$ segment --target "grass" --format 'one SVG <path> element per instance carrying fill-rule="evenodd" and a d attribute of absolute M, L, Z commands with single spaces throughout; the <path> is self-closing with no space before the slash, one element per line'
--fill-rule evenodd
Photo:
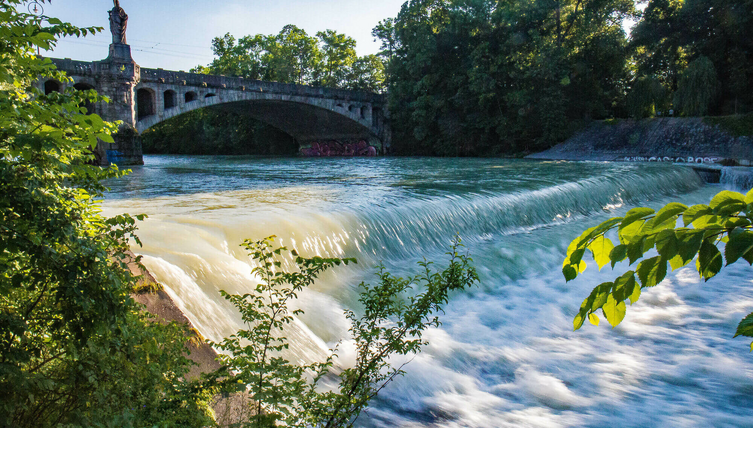
<path fill-rule="evenodd" d="M 739 115 L 716 117 L 704 117 L 703 122 L 711 126 L 716 126 L 736 137 L 753 136 L 753 113 L 749 113 L 744 115 Z"/>
<path fill-rule="evenodd" d="M 133 289 L 133 293 L 137 295 L 158 293 L 157 292 L 163 289 L 163 286 L 159 283 L 147 283 L 143 284 L 139 284 Z"/>

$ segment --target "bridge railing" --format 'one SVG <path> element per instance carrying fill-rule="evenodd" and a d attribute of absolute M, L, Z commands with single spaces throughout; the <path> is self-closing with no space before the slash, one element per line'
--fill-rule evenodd
<path fill-rule="evenodd" d="M 294 84 L 290 84 L 223 76 L 171 71 L 160 69 L 136 68 L 142 82 L 149 82 L 213 88 L 218 89 L 232 89 L 288 95 L 325 98 L 378 104 L 384 102 L 384 96 L 370 92 Z M 81 61 L 66 59 L 51 58 L 56 67 L 70 75 L 95 77 L 99 74 L 113 70 L 106 61 Z"/>
<path fill-rule="evenodd" d="M 141 68 L 141 81 L 171 84 L 176 84 L 223 89 L 233 89 L 284 94 L 291 95 L 321 97 L 364 102 L 379 103 L 383 101 L 384 96 L 366 91 L 359 91 L 274 82 L 270 82 L 233 77 L 200 74 L 187 72 L 179 72 L 157 69 Z"/>

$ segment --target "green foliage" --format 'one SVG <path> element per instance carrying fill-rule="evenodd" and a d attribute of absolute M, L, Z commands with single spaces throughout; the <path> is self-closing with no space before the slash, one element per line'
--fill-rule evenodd
<path fill-rule="evenodd" d="M 749 137 L 753 136 L 753 113 L 749 113 L 745 115 L 743 115 L 716 117 L 704 117 L 703 122 L 712 126 L 717 126 L 736 137 L 748 136 Z"/>
<path fill-rule="evenodd" d="M 723 191 L 716 195 L 708 205 L 702 204 L 689 207 L 675 202 L 666 205 L 658 211 L 648 208 L 633 208 L 623 217 L 615 217 L 585 231 L 569 245 L 563 265 L 563 274 L 567 281 L 574 279 L 587 268 L 582 258 L 589 250 L 600 269 L 609 263 L 613 269 L 616 264 L 627 259 L 631 266 L 640 260 L 635 269 L 625 273 L 612 282 L 603 283 L 596 287 L 584 301 L 574 320 L 574 329 L 580 329 L 587 317 L 595 326 L 600 322 L 596 314 L 599 308 L 613 327 L 618 325 L 625 316 L 627 299 L 633 304 L 639 299 L 642 288 L 658 285 L 666 276 L 669 268 L 676 270 L 687 265 L 695 259 L 695 267 L 700 277 L 707 281 L 721 271 L 723 267 L 742 259 L 753 265 L 753 189 L 745 195 L 730 191 Z M 740 324 L 735 335 L 753 337 L 753 315 L 748 315 Z M 616 229 L 618 241 L 616 246 L 606 235 Z M 657 256 L 644 257 L 652 249 L 656 250 Z M 683 226 L 677 226 L 680 219 Z"/>
<path fill-rule="evenodd" d="M 597 2 L 536 0 L 523 2 L 500 2 L 489 0 L 413 0 L 405 3 L 396 18 L 375 28 L 373 34 L 383 39 L 383 48 L 391 58 L 386 62 L 390 100 L 390 111 L 396 152 L 460 156 L 496 153 L 511 154 L 542 149 L 564 139 L 586 120 L 608 118 L 623 101 L 626 75 L 627 40 L 619 22 L 634 13 L 633 0 L 612 0 Z"/>
<path fill-rule="evenodd" d="M 632 85 L 627 97 L 627 107 L 629 112 L 632 117 L 637 119 L 653 117 L 656 113 L 658 108 L 659 112 L 667 107 L 667 93 L 665 88 L 657 78 L 649 77 L 639 77 Z"/>
<path fill-rule="evenodd" d="M 109 142 L 116 126 L 86 113 L 85 102 L 108 101 L 92 91 L 81 92 L 71 89 L 46 95 L 35 86 L 39 79 L 52 79 L 69 83 L 73 80 L 56 71 L 50 60 L 37 57 L 35 46 L 50 50 L 58 37 L 87 35 L 96 28 L 81 29 L 52 18 L 39 18 L 16 11 L 24 9 L 21 0 L 0 0 L 0 426 L 203 426 L 211 423 L 211 412 L 206 408 L 209 392 L 199 385 L 180 381 L 189 366 L 184 354 L 185 330 L 175 325 L 158 323 L 141 310 L 129 296 L 135 281 L 126 266 L 127 239 L 135 239 L 136 219 L 126 215 L 106 219 L 100 216 L 97 204 L 104 191 L 101 180 L 124 174 L 113 167 L 102 169 L 87 164 L 98 139 Z"/>
<path fill-rule="evenodd" d="M 681 95 L 680 100 L 691 102 L 686 104 L 688 114 L 698 115 L 703 114 L 702 104 L 711 96 L 715 101 L 709 103 L 709 113 L 734 114 L 750 112 L 753 107 L 753 91 L 750 84 L 753 79 L 753 55 L 749 33 L 753 26 L 753 0 L 734 1 L 724 0 L 649 0 L 641 19 L 632 32 L 631 48 L 636 65 L 637 76 L 656 76 L 672 94 L 679 90 L 682 74 L 689 62 L 701 57 L 708 58 L 715 69 L 719 85 L 713 85 L 714 79 L 700 80 L 696 87 L 688 87 Z M 703 102 L 699 103 L 691 98 L 697 88 L 701 94 Z M 708 95 L 716 89 L 716 96 Z"/>
<path fill-rule="evenodd" d="M 703 56 L 701 56 L 688 65 L 681 77 L 678 84 L 678 89 L 674 97 L 674 103 L 676 108 L 687 116 L 702 116 L 707 114 L 717 95 L 718 86 L 716 71 L 711 60 Z"/>
<path fill-rule="evenodd" d="M 224 380 L 226 386 L 242 390 L 248 387 L 255 406 L 254 414 L 246 425 L 258 427 L 288 426 L 297 427 L 338 427 L 351 426 L 360 413 L 384 385 L 403 372 L 400 367 L 393 367 L 389 360 L 392 355 L 416 354 L 426 342 L 422 338 L 423 329 L 440 325 L 437 314 L 447 302 L 450 292 L 470 287 L 477 281 L 476 271 L 470 266 L 471 259 L 458 253 L 460 241 L 456 240 L 452 248 L 448 267 L 442 271 L 434 271 L 431 263 L 421 262 L 421 274 L 407 279 L 392 276 L 382 267 L 379 272 L 379 282 L 374 286 L 361 285 L 363 291 L 359 299 L 365 311 L 361 315 L 349 310 L 345 313 L 351 324 L 350 333 L 357 350 L 356 364 L 337 373 L 332 368 L 337 349 L 323 362 L 304 365 L 294 365 L 280 355 L 289 346 L 283 330 L 302 310 L 289 311 L 288 304 L 303 288 L 312 284 L 320 273 L 334 266 L 351 263 L 355 259 L 321 258 L 304 258 L 291 251 L 299 271 L 287 272 L 281 270 L 280 256 L 287 251 L 284 247 L 273 249 L 274 236 L 257 242 L 245 241 L 244 246 L 259 265 L 251 272 L 261 280 L 252 294 L 233 295 L 223 292 L 223 296 L 238 308 L 247 327 L 217 345 L 224 352 L 219 359 L 233 375 Z M 328 390 L 325 385 L 339 379 L 338 390 Z M 403 299 L 408 290 L 419 290 L 417 294 Z"/>
<path fill-rule="evenodd" d="M 212 46 L 215 58 L 208 67 L 199 66 L 192 71 L 202 73 L 242 77 L 276 82 L 304 84 L 337 88 L 361 89 L 377 92 L 383 91 L 384 67 L 379 58 L 373 55 L 358 58 L 355 51 L 356 40 L 331 30 L 319 32 L 314 36 L 310 36 L 303 30 L 293 25 L 287 25 L 276 35 L 262 35 L 246 36 L 237 40 L 230 34 L 213 39 Z"/>

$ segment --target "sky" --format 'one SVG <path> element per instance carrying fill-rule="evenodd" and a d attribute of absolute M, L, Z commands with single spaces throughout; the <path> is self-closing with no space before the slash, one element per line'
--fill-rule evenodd
<path fill-rule="evenodd" d="M 288 23 L 304 29 L 310 36 L 327 29 L 332 29 L 356 39 L 358 56 L 379 52 L 379 46 L 370 33 L 380 20 L 396 16 L 405 0 L 267 0 L 120 0 L 120 5 L 128 15 L 127 40 L 131 47 L 133 59 L 142 67 L 186 71 L 200 64 L 205 66 L 212 61 L 211 39 L 229 32 L 237 38 L 247 35 L 264 34 L 276 34 Z M 46 56 L 87 61 L 101 60 L 107 57 L 111 38 L 107 11 L 113 8 L 113 0 L 54 0 L 43 5 L 45 16 L 55 17 L 78 26 L 101 26 L 105 31 L 86 38 L 62 38 L 53 52 L 41 52 Z"/>

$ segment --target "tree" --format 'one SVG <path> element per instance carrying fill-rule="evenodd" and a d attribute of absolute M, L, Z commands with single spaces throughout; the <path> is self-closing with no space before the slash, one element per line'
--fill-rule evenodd
<path fill-rule="evenodd" d="M 660 111 L 666 107 L 667 99 L 667 93 L 665 88 L 657 78 L 644 76 L 634 81 L 627 96 L 627 107 L 630 114 L 633 118 L 639 119 L 652 117 L 656 114 L 657 108 Z"/>
<path fill-rule="evenodd" d="M 36 57 L 36 46 L 50 50 L 58 37 L 87 35 L 100 29 L 76 27 L 53 18 L 37 17 L 22 13 L 22 0 L 0 0 L 0 426 L 203 426 L 211 423 L 211 413 L 207 407 L 208 393 L 198 385 L 180 381 L 190 366 L 184 355 L 184 344 L 189 340 L 185 328 L 158 322 L 144 312 L 130 297 L 135 282 L 126 265 L 129 238 L 135 239 L 136 219 L 126 215 L 106 219 L 100 216 L 97 204 L 104 191 L 102 180 L 123 175 L 115 166 L 103 169 L 89 165 L 97 139 L 112 143 L 111 133 L 118 129 L 95 114 L 86 114 L 85 102 L 108 101 L 92 91 L 81 92 L 71 89 L 46 95 L 35 86 L 40 78 L 72 83 L 71 79 L 56 70 L 50 60 Z"/>
<path fill-rule="evenodd" d="M 314 80 L 316 68 L 321 64 L 322 55 L 316 38 L 308 36 L 305 31 L 293 25 L 286 25 L 275 38 L 269 49 L 270 57 L 269 68 L 275 75 L 275 80 L 286 83 L 311 84 Z"/>
<path fill-rule="evenodd" d="M 374 28 L 373 34 L 383 39 L 383 47 L 392 51 L 387 67 L 394 141 L 413 155 L 417 151 L 437 155 L 469 155 L 522 152 L 545 148 L 565 138 L 584 121 L 610 117 L 623 100 L 627 76 L 627 41 L 620 22 L 634 14 L 633 0 L 584 1 L 580 0 L 537 0 L 521 2 L 502 2 L 487 0 L 412 0 L 405 3 L 394 21 Z"/>
<path fill-rule="evenodd" d="M 382 59 L 375 55 L 368 55 L 354 60 L 348 72 L 344 87 L 348 89 L 359 90 L 363 90 L 378 93 L 383 90 L 385 81 L 384 74 L 384 65 Z"/>
<path fill-rule="evenodd" d="M 322 47 L 322 55 L 321 64 L 318 69 L 317 80 L 317 84 L 327 87 L 344 87 L 348 74 L 350 66 L 356 61 L 357 56 L 355 51 L 356 41 L 348 36 L 329 29 L 322 32 L 318 32 L 316 36 L 320 40 Z"/>
<path fill-rule="evenodd" d="M 753 26 L 753 0 L 734 1 L 724 0 L 650 0 L 632 34 L 631 46 L 637 67 L 637 76 L 654 76 L 660 79 L 671 94 L 678 90 L 680 75 L 690 62 L 702 57 L 708 58 L 714 66 L 719 83 L 715 102 L 711 106 L 710 113 L 717 114 L 744 113 L 753 106 L 753 91 L 746 87 L 753 76 L 753 45 L 748 32 Z M 703 91 L 707 90 L 710 86 L 704 86 Z"/>
<path fill-rule="evenodd" d="M 373 54 L 358 58 L 355 51 L 356 40 L 331 30 L 320 32 L 315 36 L 309 36 L 304 30 L 292 25 L 286 25 L 278 34 L 247 36 L 237 40 L 230 34 L 212 39 L 212 46 L 215 58 L 208 67 L 199 66 L 191 70 L 195 72 L 229 76 L 236 76 L 275 82 L 305 84 L 339 88 L 362 89 L 378 92 L 383 91 L 384 77 L 384 66 L 381 60 Z"/>
<path fill-rule="evenodd" d="M 702 56 L 690 63 L 683 73 L 678 84 L 678 89 L 674 97 L 674 104 L 684 115 L 691 116 L 702 116 L 707 114 L 717 96 L 718 86 L 716 71 L 711 60 Z"/>
<path fill-rule="evenodd" d="M 628 259 L 630 265 L 640 261 L 635 270 L 627 271 L 613 282 L 602 283 L 584 300 L 574 320 L 575 331 L 587 320 L 597 326 L 600 320 L 596 313 L 600 308 L 607 321 L 615 328 L 625 317 L 627 299 L 634 303 L 639 299 L 642 288 L 657 286 L 666 276 L 668 263 L 673 271 L 685 266 L 695 259 L 695 269 L 706 282 L 720 272 L 725 264 L 730 265 L 742 259 L 753 265 L 753 189 L 745 195 L 730 191 L 723 191 L 716 195 L 708 205 L 700 204 L 689 207 L 675 202 L 666 205 L 658 211 L 642 207 L 632 209 L 623 217 L 615 217 L 585 231 L 569 245 L 563 265 L 563 273 L 567 281 L 574 279 L 587 268 L 583 260 L 586 250 L 590 250 L 599 269 L 610 263 L 613 269 L 618 262 Z M 741 335 L 753 338 L 753 312 L 740 321 L 734 337 Z M 616 246 L 606 235 L 616 229 L 619 242 Z M 652 257 L 645 256 L 653 248 L 658 254 Z M 682 219 L 682 227 L 676 227 L 678 219 Z"/>
<path fill-rule="evenodd" d="M 293 365 L 279 354 L 289 347 L 283 330 L 303 310 L 290 311 L 287 304 L 304 288 L 312 284 L 320 273 L 336 265 L 354 263 L 355 259 L 323 258 L 304 258 L 291 251 L 298 271 L 284 272 L 279 256 L 288 252 L 285 248 L 273 248 L 274 236 L 256 242 L 246 241 L 243 245 L 257 263 L 252 273 L 261 280 L 253 293 L 242 295 L 221 294 L 239 309 L 247 328 L 224 340 L 218 347 L 223 351 L 219 359 L 226 367 L 216 376 L 226 376 L 228 369 L 232 374 L 224 380 L 225 386 L 242 390 L 249 389 L 254 406 L 248 425 L 258 427 L 289 426 L 341 427 L 351 426 L 368 402 L 393 378 L 403 373 L 402 366 L 394 368 L 389 359 L 394 356 L 418 353 L 423 345 L 422 332 L 428 327 L 441 325 L 437 314 L 447 302 L 450 292 L 471 287 L 478 279 L 476 272 L 470 265 L 471 259 L 459 253 L 460 241 L 456 239 L 449 254 L 450 260 L 446 270 L 434 271 L 430 262 L 420 262 L 421 274 L 405 279 L 392 276 L 382 266 L 379 271 L 379 282 L 374 286 L 362 285 L 360 300 L 365 312 L 361 315 L 347 309 L 345 313 L 351 324 L 350 332 L 357 351 L 355 366 L 336 373 L 332 371 L 336 348 L 325 361 L 306 365 Z M 339 380 L 338 390 L 327 389 L 326 384 Z M 418 294 L 405 298 L 408 290 L 418 290 Z"/>

